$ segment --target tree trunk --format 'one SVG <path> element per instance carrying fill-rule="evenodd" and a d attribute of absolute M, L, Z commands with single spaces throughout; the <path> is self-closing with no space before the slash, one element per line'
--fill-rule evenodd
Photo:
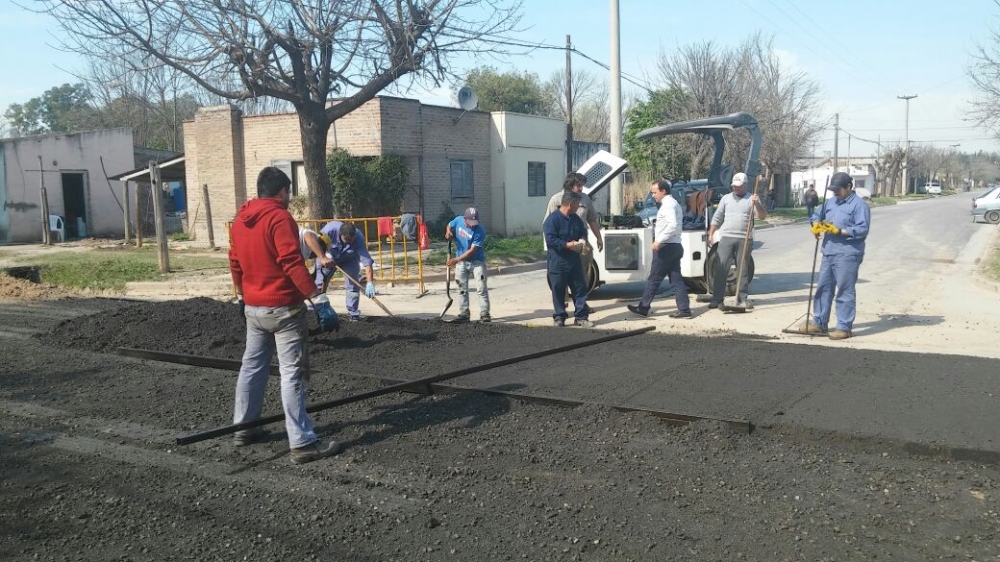
<path fill-rule="evenodd" d="M 299 120 L 304 165 L 308 186 L 308 210 L 310 219 L 326 219 L 335 218 L 337 212 L 334 207 L 332 189 L 328 178 L 326 162 L 327 135 L 331 122 L 327 119 L 323 104 L 311 102 L 297 107 L 297 113 Z"/>

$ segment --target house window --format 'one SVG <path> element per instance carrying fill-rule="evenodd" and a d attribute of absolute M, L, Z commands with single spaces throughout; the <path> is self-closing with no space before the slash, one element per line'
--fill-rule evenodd
<path fill-rule="evenodd" d="M 543 162 L 528 162 L 528 197 L 545 196 L 546 192 L 546 164 Z"/>
<path fill-rule="evenodd" d="M 451 194 L 451 199 L 474 199 L 473 182 L 473 160 L 450 160 Z"/>

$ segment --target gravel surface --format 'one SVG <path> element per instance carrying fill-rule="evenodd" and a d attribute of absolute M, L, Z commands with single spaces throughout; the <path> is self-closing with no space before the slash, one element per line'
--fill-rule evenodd
<path fill-rule="evenodd" d="M 268 442 L 240 449 L 223 438 L 179 448 L 172 441 L 179 433 L 229 423 L 235 374 L 216 370 L 138 361 L 107 353 L 123 345 L 238 359 L 244 330 L 233 306 L 208 300 L 147 304 L 67 299 L 49 306 L 0 304 L 0 560 L 595 560 L 1000 560 L 1000 473 L 996 466 L 912 456 L 879 444 L 788 429 L 739 434 L 711 421 L 676 429 L 643 415 L 621 414 L 602 407 L 559 408 L 472 394 L 423 396 L 392 395 L 316 414 L 319 432 L 345 442 L 339 456 L 300 467 L 290 464 L 283 432 L 274 425 Z M 500 325 L 443 325 L 434 321 L 382 320 L 345 325 L 339 334 L 313 337 L 313 366 L 334 371 L 423 376 L 595 337 L 591 331 Z M 310 384 L 314 400 L 370 390 L 370 379 L 319 372 Z M 273 411 L 279 399 L 272 381 L 265 411 Z M 772 346 L 790 355 L 802 354 L 802 346 Z M 30 330 L 46 331 L 41 337 L 19 337 Z M 777 365 L 793 360 L 775 355 Z"/>

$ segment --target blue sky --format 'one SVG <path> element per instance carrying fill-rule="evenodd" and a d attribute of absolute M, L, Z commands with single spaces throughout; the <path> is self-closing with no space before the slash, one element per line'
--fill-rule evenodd
<path fill-rule="evenodd" d="M 1000 150 L 1000 144 L 986 131 L 965 121 L 969 100 L 976 95 L 966 74 L 977 44 L 989 41 L 991 30 L 1000 28 L 1000 8 L 991 0 L 961 0 L 949 3 L 914 0 L 906 3 L 890 0 L 815 2 L 791 0 L 740 0 L 690 1 L 620 0 L 622 71 L 632 76 L 647 79 L 655 88 L 655 61 L 680 46 L 710 40 L 721 46 L 736 45 L 758 30 L 773 37 L 776 52 L 790 69 L 804 72 L 820 85 L 823 104 L 822 122 L 839 113 L 842 130 L 852 134 L 851 155 L 873 154 L 876 146 L 859 139 L 897 141 L 903 138 L 904 104 L 896 95 L 919 95 L 910 102 L 910 140 L 945 147 L 960 143 L 960 151 Z M 57 26 L 47 17 L 30 14 L 6 1 L 0 5 L 0 63 L 6 78 L 0 85 L 0 109 L 41 94 L 50 87 L 76 80 L 70 72 L 83 68 L 77 57 L 54 49 Z M 522 32 L 513 36 L 520 41 L 562 46 L 568 32 L 578 50 L 604 63 L 610 60 L 608 0 L 578 0 L 572 3 L 525 0 Z M 563 51 L 537 49 L 528 56 L 501 60 L 455 60 L 456 67 L 467 69 L 485 63 L 503 69 L 529 70 L 545 78 L 565 64 Z M 434 103 L 449 104 L 449 88 L 410 91 L 409 95 Z M 575 55 L 573 65 L 606 76 L 604 69 Z M 832 127 L 816 147 L 817 155 L 832 149 Z M 847 134 L 841 134 L 840 154 L 847 155 Z M 623 81 L 623 90 L 635 92 L 638 88 Z"/>

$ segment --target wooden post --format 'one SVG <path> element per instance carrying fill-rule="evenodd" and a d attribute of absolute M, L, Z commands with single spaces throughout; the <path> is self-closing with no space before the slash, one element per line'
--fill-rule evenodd
<path fill-rule="evenodd" d="M 40 185 L 40 198 L 43 232 L 42 243 L 47 246 L 52 244 L 51 238 L 49 212 L 49 209 L 47 197 L 47 193 L 44 180 L 44 168 L 41 154 L 38 157 L 39 163 Z"/>
<path fill-rule="evenodd" d="M 145 225 L 144 222 L 144 218 L 145 212 L 141 203 L 141 196 L 142 190 L 137 181 L 135 192 L 136 206 L 135 204 L 136 214 L 136 247 L 139 248 L 143 247 L 143 238 Z"/>
<path fill-rule="evenodd" d="M 149 164 L 150 168 L 151 187 L 154 210 L 154 221 L 158 247 L 159 269 L 161 273 L 166 273 L 170 272 L 167 237 L 165 230 L 163 204 L 162 197 L 161 172 L 159 166 L 151 160 Z"/>
<path fill-rule="evenodd" d="M 129 181 L 127 180 L 123 182 L 123 200 L 124 222 L 124 240 L 125 244 L 130 244 L 130 219 L 131 219 L 129 195 Z"/>
<path fill-rule="evenodd" d="M 215 247 L 213 223 L 210 201 L 208 186 L 207 184 L 202 184 L 202 191 L 203 205 L 206 211 L 206 226 L 208 235 L 208 239 L 210 248 L 214 249 Z"/>

